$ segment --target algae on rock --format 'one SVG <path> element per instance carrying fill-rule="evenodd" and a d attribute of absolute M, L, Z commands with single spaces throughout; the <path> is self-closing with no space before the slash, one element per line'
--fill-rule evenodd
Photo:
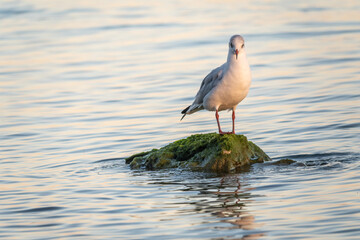
<path fill-rule="evenodd" d="M 150 151 L 136 154 L 126 159 L 126 163 L 130 164 L 132 169 L 144 168 L 149 170 L 153 170 L 167 168 L 183 167 L 195 170 L 226 173 L 227 172 L 237 171 L 252 164 L 271 160 L 257 145 L 247 140 L 246 136 L 233 134 L 227 135 L 220 135 L 216 133 L 209 133 L 207 134 L 196 134 L 184 139 L 179 140 L 172 143 L 159 149 L 154 149 Z"/>

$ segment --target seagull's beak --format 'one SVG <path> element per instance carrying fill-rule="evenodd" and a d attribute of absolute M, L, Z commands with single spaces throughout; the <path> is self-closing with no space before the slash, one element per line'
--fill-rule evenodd
<path fill-rule="evenodd" d="M 236 57 L 237 60 L 238 56 L 239 50 L 237 48 L 235 51 Z"/>

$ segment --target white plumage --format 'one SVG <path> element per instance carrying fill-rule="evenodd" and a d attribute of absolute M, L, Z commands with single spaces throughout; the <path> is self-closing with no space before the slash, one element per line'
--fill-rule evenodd
<path fill-rule="evenodd" d="M 191 114 L 203 109 L 210 111 L 216 111 L 215 115 L 217 120 L 219 132 L 221 134 L 225 134 L 221 129 L 219 119 L 218 111 L 227 110 L 233 110 L 232 117 L 233 125 L 232 132 L 227 132 L 235 134 L 235 111 L 238 104 L 246 97 L 250 87 L 251 81 L 251 74 L 244 47 L 244 39 L 239 35 L 235 35 L 230 38 L 227 62 L 211 71 L 203 80 L 193 103 L 181 112 L 183 115 L 181 121 L 186 115 Z"/>

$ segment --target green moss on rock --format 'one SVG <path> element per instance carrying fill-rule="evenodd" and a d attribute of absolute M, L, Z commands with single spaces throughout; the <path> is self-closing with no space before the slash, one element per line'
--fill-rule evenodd
<path fill-rule="evenodd" d="M 126 159 L 126 163 L 130 164 L 132 169 L 143 168 L 153 170 L 166 168 L 183 167 L 189 168 L 195 170 L 225 173 L 227 172 L 238 171 L 249 165 L 270 160 L 270 158 L 256 145 L 250 141 L 243 135 L 220 135 L 216 133 L 210 133 L 208 134 L 196 134 L 184 139 L 179 140 L 172 143 L 159 149 L 154 149 L 148 152 L 144 152 L 136 154 Z"/>

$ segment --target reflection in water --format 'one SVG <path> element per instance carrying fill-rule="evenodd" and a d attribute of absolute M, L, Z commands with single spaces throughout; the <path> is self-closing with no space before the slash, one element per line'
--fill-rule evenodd
<path fill-rule="evenodd" d="M 251 201 L 250 196 L 251 198 L 250 192 L 251 188 L 243 189 L 241 188 L 241 184 L 239 179 L 237 176 L 236 181 L 237 187 L 235 191 L 230 192 L 226 191 L 220 191 L 223 187 L 225 180 L 229 181 L 234 179 L 223 177 L 220 182 L 219 190 L 215 193 L 219 196 L 219 201 L 223 201 L 222 210 L 218 212 L 214 212 L 213 214 L 218 217 L 223 218 L 228 218 L 228 220 L 222 220 L 222 222 L 233 224 L 234 228 L 238 228 L 246 230 L 252 230 L 259 227 L 255 223 L 255 217 L 248 212 L 243 209 L 247 203 Z"/>
<path fill-rule="evenodd" d="M 255 222 L 255 216 L 250 211 L 246 210 L 246 205 L 253 202 L 251 192 L 254 188 L 247 186 L 249 184 L 242 185 L 239 175 L 231 175 L 214 179 L 220 181 L 212 181 L 210 185 L 205 182 L 193 184 L 186 184 L 186 191 L 193 190 L 199 193 L 192 197 L 196 200 L 193 203 L 195 208 L 195 212 L 200 213 L 207 213 L 214 217 L 218 218 L 220 222 L 227 224 L 216 227 L 216 230 L 222 231 L 223 230 L 234 230 L 238 229 L 243 231 L 237 234 L 244 236 L 240 239 L 258 239 L 266 234 L 258 230 L 264 224 L 259 224 Z M 256 230 L 252 232 L 249 230 Z"/>

